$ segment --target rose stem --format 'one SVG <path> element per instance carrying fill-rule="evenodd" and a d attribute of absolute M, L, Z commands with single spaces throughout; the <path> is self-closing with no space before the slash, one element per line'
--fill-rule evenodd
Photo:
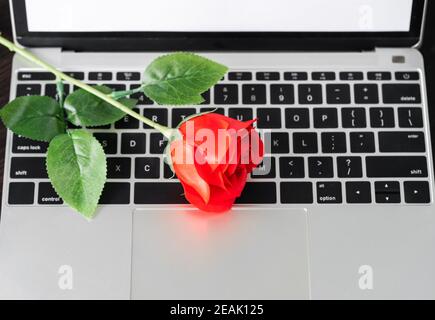
<path fill-rule="evenodd" d="M 43 61 L 29 51 L 26 50 L 17 46 L 13 43 L 0 35 L 0 44 L 4 46 L 13 52 L 15 52 L 23 57 L 55 75 L 58 79 L 62 79 L 94 95 L 115 107 L 136 119 L 161 132 L 165 137 L 170 138 L 173 129 L 159 124 L 135 112 L 121 103 L 114 99 L 112 95 L 103 93 L 88 85 L 80 81 L 69 76 L 58 70 L 53 66 Z"/>

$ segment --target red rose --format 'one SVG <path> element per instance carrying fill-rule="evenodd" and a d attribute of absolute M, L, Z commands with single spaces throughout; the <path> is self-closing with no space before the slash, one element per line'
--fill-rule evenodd
<path fill-rule="evenodd" d="M 171 158 L 174 171 L 183 186 L 187 200 L 202 211 L 217 212 L 229 211 L 236 199 L 242 194 L 248 174 L 261 163 L 264 154 L 263 143 L 252 125 L 256 120 L 243 122 L 215 113 L 209 113 L 186 120 L 179 128 L 182 138 L 171 142 Z"/>

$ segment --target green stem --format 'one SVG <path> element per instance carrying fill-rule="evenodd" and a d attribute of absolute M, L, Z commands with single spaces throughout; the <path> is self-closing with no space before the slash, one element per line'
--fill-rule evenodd
<path fill-rule="evenodd" d="M 94 95 L 115 107 L 136 119 L 161 132 L 165 137 L 170 138 L 172 134 L 173 129 L 159 124 L 135 112 L 121 103 L 114 99 L 111 95 L 107 95 L 84 83 L 65 74 L 57 69 L 53 66 L 43 61 L 29 51 L 19 47 L 14 44 L 0 35 L 0 43 L 11 51 L 15 52 L 23 57 L 55 75 L 59 79 L 66 81 Z"/>
<path fill-rule="evenodd" d="M 115 91 L 110 94 L 111 97 L 117 100 L 134 94 L 142 92 L 143 88 L 143 86 L 141 86 L 139 87 L 134 89 L 121 91 Z"/>
<path fill-rule="evenodd" d="M 65 93 L 64 89 L 64 85 L 62 80 L 60 79 L 56 79 L 56 89 L 59 101 L 61 108 L 63 108 L 64 100 L 64 93 Z"/>
<path fill-rule="evenodd" d="M 60 79 L 56 79 L 56 89 L 59 101 L 60 109 L 61 107 L 62 116 L 65 117 L 64 110 L 64 85 L 62 80 Z"/>

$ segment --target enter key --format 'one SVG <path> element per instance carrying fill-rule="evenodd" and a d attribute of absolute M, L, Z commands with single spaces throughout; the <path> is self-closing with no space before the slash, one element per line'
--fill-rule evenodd
<path fill-rule="evenodd" d="M 425 140 L 423 132 L 407 132 L 379 132 L 379 147 L 381 152 L 386 152 L 393 153 L 391 152 L 406 153 L 410 153 L 425 152 Z"/>

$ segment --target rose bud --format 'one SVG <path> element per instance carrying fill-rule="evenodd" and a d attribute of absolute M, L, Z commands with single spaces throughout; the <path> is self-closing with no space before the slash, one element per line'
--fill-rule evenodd
<path fill-rule="evenodd" d="M 179 126 L 179 138 L 174 140 L 170 144 L 170 154 L 173 170 L 183 186 L 186 199 L 196 207 L 204 211 L 213 212 L 224 212 L 230 210 L 235 201 L 242 193 L 248 176 L 262 161 L 264 153 L 263 143 L 253 126 L 254 120 L 243 122 L 215 113 L 207 113 L 188 119 Z"/>

